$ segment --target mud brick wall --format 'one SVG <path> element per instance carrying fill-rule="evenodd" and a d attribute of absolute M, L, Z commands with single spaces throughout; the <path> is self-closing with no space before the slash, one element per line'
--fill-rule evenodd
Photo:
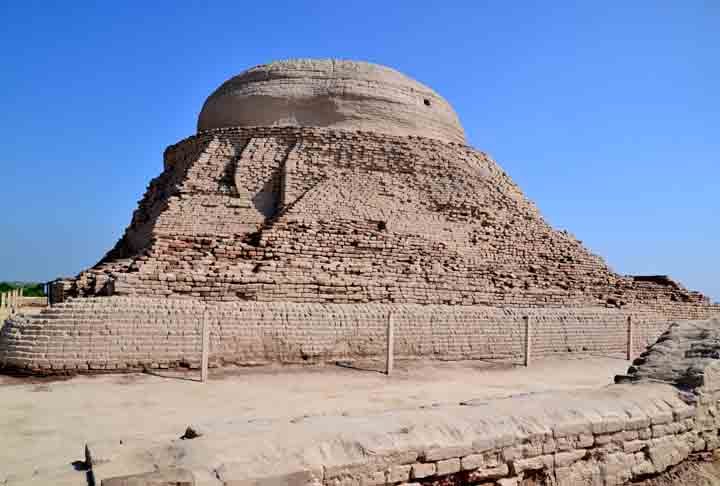
<path fill-rule="evenodd" d="M 70 296 L 106 295 L 167 296 L 212 301 L 351 303 L 399 303 L 536 307 L 576 307 L 597 306 L 637 308 L 641 306 L 674 319 L 704 318 L 720 311 L 705 298 L 670 281 L 647 282 L 616 274 L 569 233 L 552 229 L 502 169 L 485 154 L 463 145 L 419 138 L 308 128 L 256 128 L 222 129 L 201 133 L 166 149 L 164 172 L 151 183 L 123 238 L 100 263 L 72 280 Z"/>
<path fill-rule="evenodd" d="M 532 402 L 518 398 L 509 403 L 469 404 L 454 411 L 458 418 L 447 426 L 456 430 L 457 437 L 438 446 L 426 438 L 415 437 L 411 425 L 405 437 L 388 432 L 395 447 L 387 446 L 375 457 L 343 465 L 334 464 L 304 471 L 306 477 L 328 486 L 349 484 L 388 485 L 413 484 L 481 484 L 491 486 L 509 486 L 551 484 L 566 486 L 597 484 L 614 486 L 662 472 L 688 458 L 691 454 L 712 451 L 717 447 L 718 424 L 703 428 L 696 423 L 697 408 L 683 402 L 672 387 L 665 385 L 643 385 L 638 387 L 614 386 L 605 391 L 577 392 L 572 396 L 563 392 L 532 398 Z M 395 417 L 399 424 L 405 425 L 402 417 Z M 370 441 L 361 435 L 357 442 Z"/>
<path fill-rule="evenodd" d="M 626 349 L 627 319 L 631 314 L 635 328 L 634 349 L 640 350 L 667 328 L 667 322 L 662 315 L 644 312 L 628 313 L 614 309 L 592 308 L 560 309 L 521 308 L 507 309 L 479 306 L 344 304 L 259 303 L 251 302 L 205 303 L 192 300 L 121 297 L 97 297 L 72 300 L 47 309 L 38 315 L 16 316 L 6 322 L 0 334 L 0 363 L 7 367 L 45 372 L 118 370 L 199 365 L 202 321 L 206 319 L 210 328 L 210 359 L 213 364 L 232 363 L 243 365 L 274 362 L 291 363 L 317 363 L 385 356 L 387 319 L 392 315 L 395 328 L 395 353 L 398 358 L 465 359 L 505 359 L 520 362 L 524 357 L 525 315 L 530 319 L 533 357 L 624 353 Z"/>

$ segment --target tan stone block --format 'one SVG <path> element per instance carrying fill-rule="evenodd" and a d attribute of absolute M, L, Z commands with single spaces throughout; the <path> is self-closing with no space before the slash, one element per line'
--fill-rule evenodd
<path fill-rule="evenodd" d="M 412 465 L 411 469 L 410 478 L 413 479 L 420 479 L 436 475 L 436 463 L 417 463 Z"/>
<path fill-rule="evenodd" d="M 522 446 L 513 446 L 509 447 L 502 448 L 502 459 L 507 462 L 514 461 L 514 460 L 522 458 L 524 451 Z"/>
<path fill-rule="evenodd" d="M 602 416 L 600 420 L 593 421 L 591 425 L 592 432 L 597 436 L 599 434 L 609 434 L 623 430 L 627 421 L 627 416 L 608 415 Z"/>
<path fill-rule="evenodd" d="M 644 441 L 638 440 L 628 441 L 623 444 L 623 451 L 627 453 L 631 453 L 636 452 L 641 450 L 648 444 Z"/>
<path fill-rule="evenodd" d="M 673 414 L 672 410 L 663 410 L 655 413 L 651 415 L 651 425 L 657 425 L 669 423 L 673 421 Z"/>
<path fill-rule="evenodd" d="M 572 450 L 574 447 L 573 443 L 566 437 L 562 437 L 564 438 L 559 438 L 554 442 L 556 442 L 557 450 L 560 451 L 565 451 Z"/>
<path fill-rule="evenodd" d="M 589 420 L 579 420 L 569 421 L 558 424 L 553 427 L 553 434 L 555 438 L 559 438 L 582 434 L 587 434 L 591 433 L 591 425 Z"/>
<path fill-rule="evenodd" d="M 390 467 L 387 476 L 387 483 L 394 483 L 407 481 L 410 479 L 411 465 L 396 465 Z"/>
<path fill-rule="evenodd" d="M 459 458 L 455 458 L 436 462 L 436 475 L 443 475 L 452 474 L 461 471 L 461 462 Z"/>
<path fill-rule="evenodd" d="M 610 443 L 611 442 L 613 437 L 612 434 L 599 434 L 594 437 L 594 444 L 597 446 L 602 446 Z"/>
<path fill-rule="evenodd" d="M 552 469 L 554 465 L 554 457 L 551 455 L 544 455 L 531 458 L 519 459 L 512 462 L 513 467 L 513 471 L 515 474 L 519 474 L 527 470 Z"/>
<path fill-rule="evenodd" d="M 662 436 L 668 435 L 672 433 L 671 430 L 670 424 L 666 424 L 668 425 L 654 425 L 651 427 L 652 433 L 652 437 L 655 438 L 664 437 Z"/>
<path fill-rule="evenodd" d="M 473 482 L 479 482 L 485 480 L 493 480 L 501 478 L 507 476 L 509 473 L 509 468 L 506 464 L 502 464 L 498 466 L 491 468 L 484 468 L 469 472 L 468 481 Z"/>
<path fill-rule="evenodd" d="M 578 447 L 583 448 L 588 448 L 593 446 L 595 442 L 595 439 L 593 435 L 589 434 L 580 434 L 578 438 L 577 445 Z"/>
<path fill-rule="evenodd" d="M 658 472 L 655 467 L 651 461 L 645 460 L 647 461 L 638 462 L 636 465 L 632 466 L 631 471 L 632 475 L 636 477 L 640 476 L 644 476 L 654 474 Z"/>
<path fill-rule="evenodd" d="M 469 446 L 454 446 L 452 447 L 429 449 L 422 452 L 420 456 L 424 462 L 433 462 L 451 458 L 458 458 L 473 453 L 473 447 Z"/>
<path fill-rule="evenodd" d="M 461 463 L 461 470 L 468 470 L 477 469 L 485 464 L 485 459 L 484 455 L 480 454 L 471 454 L 460 459 Z"/>
<path fill-rule="evenodd" d="M 583 449 L 576 450 L 567 452 L 560 452 L 556 453 L 554 461 L 555 467 L 563 467 L 568 466 L 573 463 L 585 457 L 587 453 L 587 450 Z"/>
<path fill-rule="evenodd" d="M 388 475 L 386 471 L 375 471 L 365 473 L 359 476 L 357 480 L 357 486 L 384 486 L 388 483 L 387 477 Z M 351 485 L 347 485 L 343 484 L 343 486 L 353 486 Z M 354 479 L 351 477 L 347 479 Z M 277 485 L 280 486 L 285 486 L 283 485 Z"/>

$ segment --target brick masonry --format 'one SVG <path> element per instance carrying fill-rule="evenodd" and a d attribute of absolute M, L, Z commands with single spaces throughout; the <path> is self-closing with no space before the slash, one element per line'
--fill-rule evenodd
<path fill-rule="evenodd" d="M 414 437 L 396 438 L 399 446 L 360 464 L 343 465 L 327 465 L 305 483 L 332 486 L 351 484 L 373 484 L 396 485 L 408 483 L 435 484 L 480 484 L 490 486 L 555 484 L 559 486 L 598 485 L 614 486 L 662 472 L 686 459 L 692 454 L 712 451 L 718 447 L 716 421 L 704 421 L 699 418 L 705 411 L 703 406 L 687 405 L 672 387 L 665 385 L 644 385 L 636 387 L 611 387 L 602 391 L 580 392 L 573 396 L 561 393 L 532 398 L 532 407 L 526 408 L 521 398 L 511 404 L 458 408 L 455 412 L 457 420 L 446 426 L 457 427 L 458 421 L 466 427 L 458 434 L 457 443 L 433 447 L 429 441 Z M 257 481 L 279 481 L 280 477 L 267 477 Z M 442 418 L 437 417 L 433 425 L 443 424 Z M 367 438 L 360 436 L 357 441 L 362 444 Z M 232 477 L 222 478 L 229 485 Z"/>
<path fill-rule="evenodd" d="M 7 321 L 0 334 L 0 365 L 10 368 L 41 373 L 105 371 L 186 366 L 197 367 L 200 361 L 202 320 L 207 319 L 210 331 L 210 364 L 316 363 L 379 357 L 385 355 L 387 318 L 392 314 L 395 328 L 395 355 L 400 358 L 425 358 L 447 360 L 470 359 L 505 359 L 521 362 L 524 356 L 525 316 L 530 319 L 533 356 L 538 358 L 568 354 L 598 354 L 625 353 L 627 318 L 632 315 L 635 328 L 634 348 L 640 351 L 667 328 L 666 316 L 642 309 L 632 312 L 617 309 L 589 308 L 558 309 L 400 304 L 339 304 L 236 302 L 203 302 L 187 299 L 167 299 L 111 296 L 76 299 L 48 308 L 38 315 L 17 315 Z"/>
<path fill-rule="evenodd" d="M 292 127 L 237 127 L 205 131 L 166 149 L 163 173 L 151 182 L 122 239 L 98 264 L 72 279 L 56 281 L 51 290 L 54 302 L 69 301 L 35 317 L 16 317 L 3 327 L 0 358 L 7 366 L 38 371 L 131 369 L 197 363 L 202 315 L 211 320 L 213 363 L 314 362 L 381 355 L 388 312 L 397 315 L 396 352 L 400 357 L 433 357 L 441 359 L 520 358 L 523 348 L 522 315 L 534 315 L 533 355 L 539 357 L 560 353 L 622 352 L 625 348 L 627 315 L 635 316 L 637 347 L 651 343 L 673 319 L 700 319 L 720 312 L 720 306 L 663 276 L 637 277 L 618 275 L 569 233 L 552 229 L 498 164 L 483 153 L 457 143 L 368 132 Z"/>
<path fill-rule="evenodd" d="M 244 300 L 274 302 L 361 303 L 403 303 L 468 305 L 566 307 L 643 305 L 674 318 L 701 318 L 711 314 L 708 299 L 667 279 L 642 279 L 617 275 L 569 233 L 553 230 L 500 167 L 485 154 L 463 145 L 420 138 L 313 128 L 229 128 L 204 132 L 168 148 L 165 155 L 165 170 L 150 186 L 123 238 L 101 262 L 63 285 L 68 296 L 115 295 L 188 297 L 206 301 Z"/>

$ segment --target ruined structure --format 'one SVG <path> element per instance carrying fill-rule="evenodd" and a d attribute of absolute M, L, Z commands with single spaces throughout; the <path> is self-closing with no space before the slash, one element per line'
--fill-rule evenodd
<path fill-rule="evenodd" d="M 720 311 L 704 297 L 663 276 L 637 277 L 618 275 L 569 233 L 552 229 L 506 173 L 487 155 L 466 145 L 463 130 L 451 106 L 431 89 L 391 69 L 366 63 L 345 61 L 292 60 L 255 67 L 227 81 L 207 99 L 198 119 L 198 133 L 166 149 L 162 174 L 152 181 L 122 239 L 97 265 L 53 287 L 53 302 L 64 302 L 35 317 L 17 317 L 7 322 L 0 336 L 0 362 L 9 367 L 50 371 L 170 366 L 197 361 L 199 325 L 203 318 L 211 322 L 213 360 L 243 363 L 274 361 L 315 361 L 373 355 L 380 351 L 385 320 L 393 312 L 399 323 L 397 350 L 400 355 L 454 358 L 513 356 L 519 353 L 523 316 L 539 321 L 534 338 L 541 353 L 623 350 L 626 318 L 632 315 L 637 325 L 637 347 L 653 342 L 671 319 L 706 318 Z"/>
<path fill-rule="evenodd" d="M 179 475 L 187 481 L 214 473 L 218 485 L 261 484 L 407 486 L 411 485 L 496 486 L 618 486 L 654 477 L 685 461 L 716 461 L 720 445 L 720 360 L 720 320 L 676 322 L 618 381 L 629 382 L 596 389 L 534 393 L 499 399 L 470 400 L 416 409 L 405 407 L 371 415 L 323 415 L 296 422 L 279 445 L 273 440 L 254 440 L 252 449 L 229 455 L 227 437 L 272 437 L 241 422 L 228 423 L 204 436 L 202 444 L 187 445 L 188 441 L 158 442 L 139 439 L 134 447 L 123 446 L 121 440 L 87 445 L 88 456 L 97 458 L 101 472 L 104 459 L 126 464 L 143 450 L 148 460 L 128 472 L 135 481 L 166 478 L 165 484 L 175 484 Z M 672 473 L 657 484 L 694 484 Z M 158 472 L 158 457 L 170 457 L 164 462 Z M 112 484 L 123 484 L 124 478 L 114 478 Z M 701 484 L 716 484 L 711 477 Z"/>

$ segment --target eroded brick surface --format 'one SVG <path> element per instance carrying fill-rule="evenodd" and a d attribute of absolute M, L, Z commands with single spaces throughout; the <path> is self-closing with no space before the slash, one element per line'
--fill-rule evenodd
<path fill-rule="evenodd" d="M 380 355 L 389 313 L 396 317 L 397 355 L 451 358 L 523 358 L 524 315 L 532 320 L 532 350 L 535 357 L 570 353 L 625 352 L 627 317 L 633 318 L 635 350 L 649 344 L 666 328 L 668 319 L 703 317 L 719 310 L 704 297 L 663 278 L 631 278 L 617 275 L 570 234 L 553 230 L 505 173 L 489 156 L 465 146 L 428 139 L 326 129 L 278 128 L 229 128 L 204 132 L 166 149 L 164 172 L 151 183 L 122 239 L 99 264 L 71 280 L 56 282 L 52 299 L 82 298 L 54 308 L 36 317 L 16 317 L 4 328 L 0 356 L 6 365 L 34 370 L 109 370 L 194 364 L 197 355 L 200 323 L 204 314 L 211 320 L 212 361 L 233 363 L 308 362 Z"/>
<path fill-rule="evenodd" d="M 164 173 L 152 182 L 123 238 L 101 263 L 67 284 L 67 295 L 96 295 L 100 294 L 191 297 L 203 300 L 243 300 L 341 303 L 396 303 L 537 306 L 642 306 L 673 318 L 705 317 L 711 310 L 704 296 L 686 290 L 669 280 L 637 279 L 617 275 L 569 233 L 553 230 L 502 169 L 485 154 L 466 146 L 427 139 L 310 128 L 233 128 L 204 132 L 167 149 Z"/>

